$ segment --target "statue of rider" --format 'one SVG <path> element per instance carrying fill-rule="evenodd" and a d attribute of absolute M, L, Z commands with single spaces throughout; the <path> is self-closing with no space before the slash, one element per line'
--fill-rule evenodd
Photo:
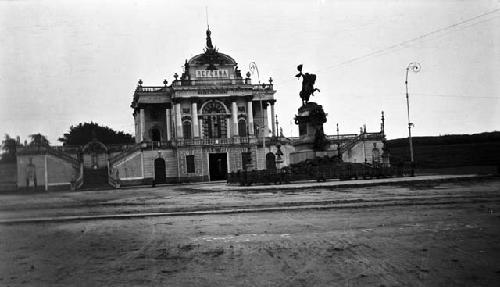
<path fill-rule="evenodd" d="M 299 72 L 296 76 L 298 78 L 302 77 L 302 89 L 299 94 L 302 100 L 302 104 L 304 105 L 308 103 L 309 101 L 310 96 L 316 91 L 320 92 L 320 90 L 316 88 L 314 88 L 314 85 L 316 80 L 316 76 L 315 74 L 303 73 L 302 70 L 302 64 L 299 64 L 297 68 Z"/>

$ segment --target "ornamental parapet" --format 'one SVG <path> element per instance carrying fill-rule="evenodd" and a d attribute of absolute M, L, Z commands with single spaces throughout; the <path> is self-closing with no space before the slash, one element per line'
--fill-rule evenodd
<path fill-rule="evenodd" d="M 231 138 L 209 138 L 187 139 L 177 139 L 173 141 L 174 145 L 178 147 L 193 146 L 211 146 L 234 145 L 247 145 L 251 143 L 254 143 L 254 139 L 247 137 L 233 137 Z"/>
<path fill-rule="evenodd" d="M 141 149 L 146 150 L 150 149 L 152 150 L 156 149 L 173 148 L 192 146 L 213 146 L 236 145 L 241 145 L 256 144 L 258 140 L 254 138 L 244 137 L 234 137 L 230 138 L 206 138 L 184 139 L 176 139 L 169 141 L 149 141 L 141 143 L 140 146 Z"/>

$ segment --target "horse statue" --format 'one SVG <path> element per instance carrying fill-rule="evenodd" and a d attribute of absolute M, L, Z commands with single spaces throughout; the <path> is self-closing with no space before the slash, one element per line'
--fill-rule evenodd
<path fill-rule="evenodd" d="M 301 63 L 297 68 L 299 72 L 296 76 L 298 78 L 302 77 L 302 89 L 299 94 L 302 100 L 302 104 L 304 105 L 308 103 L 309 101 L 310 96 L 316 91 L 320 92 L 320 90 L 316 88 L 314 88 L 314 86 L 316 79 L 316 74 L 302 73 L 302 69 L 303 65 Z"/>

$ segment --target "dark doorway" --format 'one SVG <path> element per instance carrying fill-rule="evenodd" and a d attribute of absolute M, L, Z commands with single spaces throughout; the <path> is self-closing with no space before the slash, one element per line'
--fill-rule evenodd
<path fill-rule="evenodd" d="M 156 184 L 165 183 L 166 181 L 166 167 L 165 160 L 161 158 L 157 158 L 154 162 L 155 170 L 155 182 Z"/>
<path fill-rule="evenodd" d="M 276 170 L 276 162 L 275 155 L 271 152 L 270 152 L 266 154 L 266 169 L 269 170 Z"/>
<path fill-rule="evenodd" d="M 218 180 L 225 180 L 227 177 L 227 153 L 212 153 L 210 154 L 209 155 L 209 167 L 210 179 L 211 181 Z"/>
<path fill-rule="evenodd" d="M 152 137 L 152 141 L 159 141 L 157 142 L 161 141 L 161 134 L 159 129 L 157 128 L 153 128 L 151 131 Z"/>
<path fill-rule="evenodd" d="M 183 124 L 183 135 L 184 139 L 191 139 L 191 122 L 189 121 L 184 121 Z"/>
<path fill-rule="evenodd" d="M 247 135 L 247 125 L 245 120 L 244 119 L 240 119 L 238 123 L 238 135 L 241 137 L 246 137 Z"/>

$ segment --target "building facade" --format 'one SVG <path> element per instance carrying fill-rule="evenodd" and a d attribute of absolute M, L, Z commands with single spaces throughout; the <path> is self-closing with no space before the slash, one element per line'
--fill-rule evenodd
<path fill-rule="evenodd" d="M 236 61 L 230 56 L 220 52 L 212 45 L 211 32 L 207 29 L 206 46 L 203 52 L 185 61 L 184 69 L 181 75 L 174 74 L 174 80 L 169 86 L 165 80 L 163 86 L 143 86 L 143 82 L 139 80 L 131 106 L 133 110 L 136 143 L 141 147 L 129 154 L 111 160 L 110 165 L 114 176 L 118 175 L 121 181 L 148 181 L 154 179 L 156 183 L 171 182 L 222 180 L 226 179 L 227 173 L 245 168 L 265 168 L 265 153 L 261 139 L 276 136 L 276 127 L 273 120 L 274 116 L 275 92 L 271 79 L 269 84 L 252 84 L 249 72 L 243 77 Z"/>
<path fill-rule="evenodd" d="M 203 52 L 185 61 L 182 74 L 174 74 L 174 79 L 170 86 L 166 80 L 160 86 L 146 86 L 139 80 L 131 102 L 135 131 L 135 145 L 105 146 L 96 139 L 83 146 L 48 146 L 40 147 L 24 146 L 17 149 L 18 188 L 30 188 L 47 190 L 88 188 L 108 183 L 116 188 L 125 185 L 132 185 L 225 180 L 229 173 L 244 170 L 259 170 L 279 168 L 310 159 L 326 156 L 337 156 L 345 162 L 351 162 L 375 164 L 388 163 L 384 153 L 383 117 L 380 132 L 367 133 L 365 128 L 360 130 L 360 134 L 326 135 L 327 147 L 323 152 L 313 151 L 309 148 L 309 132 L 297 138 L 286 138 L 278 133 L 275 121 L 275 92 L 271 77 L 268 83 L 253 84 L 249 73 L 242 75 L 237 63 L 232 57 L 218 51 L 212 43 L 211 32 L 206 30 L 206 45 Z M 279 161 L 273 162 L 277 154 L 281 155 Z"/>

